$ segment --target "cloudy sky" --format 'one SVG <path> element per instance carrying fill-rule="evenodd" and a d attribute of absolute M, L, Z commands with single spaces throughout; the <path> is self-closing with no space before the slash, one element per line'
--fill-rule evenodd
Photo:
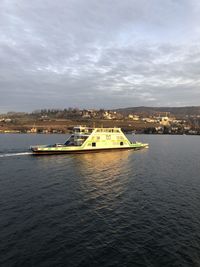
<path fill-rule="evenodd" d="M 8 111 L 30 111 L 42 108 L 65 108 L 69 107 L 92 108 L 111 108 L 137 106 L 171 106 L 200 105 L 200 1 L 195 0 L 75 0 L 0 0 L 0 113 Z"/>

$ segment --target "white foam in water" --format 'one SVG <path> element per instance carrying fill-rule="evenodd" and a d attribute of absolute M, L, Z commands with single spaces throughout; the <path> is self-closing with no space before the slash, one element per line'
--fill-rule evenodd
<path fill-rule="evenodd" d="M 33 153 L 31 152 L 21 152 L 19 153 L 9 153 L 0 155 L 0 158 L 3 157 L 19 156 L 30 155 Z"/>

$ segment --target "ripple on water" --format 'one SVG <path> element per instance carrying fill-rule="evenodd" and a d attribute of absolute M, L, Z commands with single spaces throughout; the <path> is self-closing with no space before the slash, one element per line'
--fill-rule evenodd
<path fill-rule="evenodd" d="M 0 259 L 0 266 L 98 266 L 199 266 L 200 262 L 200 182 L 199 178 L 200 168 L 198 161 L 200 154 L 197 138 L 188 137 L 187 141 L 181 137 L 169 136 L 145 136 L 145 141 L 150 142 L 150 149 L 136 152 L 128 151 L 78 155 L 67 155 L 47 157 L 16 156 L 0 158 L 0 196 L 0 212 L 1 216 L 0 225 L 0 255 L 4 255 Z M 18 141 L 24 144 L 25 140 L 19 138 Z M 25 150 L 12 152 L 19 153 Z M 8 152 L 12 151 L 12 146 Z M 4 148 L 3 153 L 7 153 Z"/>

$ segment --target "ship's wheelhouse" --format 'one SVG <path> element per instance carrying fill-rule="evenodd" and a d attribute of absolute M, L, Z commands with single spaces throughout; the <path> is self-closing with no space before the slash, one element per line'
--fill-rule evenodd
<path fill-rule="evenodd" d="M 70 137 L 65 143 L 66 146 L 82 146 L 82 145 L 87 139 L 91 134 L 93 132 L 93 128 L 90 128 L 82 126 L 76 126 L 78 127 L 74 127 L 73 132 L 73 133 Z"/>

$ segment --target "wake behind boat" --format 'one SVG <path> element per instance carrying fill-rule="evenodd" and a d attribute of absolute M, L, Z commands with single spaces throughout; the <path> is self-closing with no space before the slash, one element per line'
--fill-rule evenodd
<path fill-rule="evenodd" d="M 144 148 L 148 148 L 148 144 L 146 144 L 139 142 L 130 142 L 128 138 L 124 134 L 120 128 L 91 128 L 83 126 L 78 126 L 73 128 L 73 133 L 67 140 L 64 144 L 44 145 L 39 145 L 30 147 L 33 153 L 34 154 L 39 155 L 54 154 L 75 153 L 96 152 L 113 150 L 117 150 L 132 149 L 136 150 Z"/>

